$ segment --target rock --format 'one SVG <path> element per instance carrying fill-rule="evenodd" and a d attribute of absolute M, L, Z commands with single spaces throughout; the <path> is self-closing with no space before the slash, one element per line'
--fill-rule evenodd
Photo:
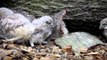
<path fill-rule="evenodd" d="M 75 54 L 80 54 L 82 48 L 83 49 L 87 49 L 91 47 L 99 44 L 103 44 L 102 40 L 101 42 L 100 39 L 88 33 L 84 32 L 75 32 L 70 34 L 69 34 L 55 40 L 55 43 L 62 47 L 63 48 L 69 45 L 73 46 L 72 47 L 71 49 L 73 50 Z"/>

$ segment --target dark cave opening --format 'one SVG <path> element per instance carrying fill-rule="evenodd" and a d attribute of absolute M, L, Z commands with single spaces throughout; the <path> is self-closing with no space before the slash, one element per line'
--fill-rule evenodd
<path fill-rule="evenodd" d="M 99 23 L 95 21 L 90 21 L 76 20 L 64 20 L 65 23 L 70 33 L 71 32 L 80 31 L 84 31 L 89 32 L 96 35 L 100 35 L 98 34 L 101 33 L 101 31 L 99 29 Z"/>
<path fill-rule="evenodd" d="M 67 28 L 71 34 L 73 32 L 79 32 L 77 31 L 81 32 L 79 31 L 86 32 L 87 32 L 98 37 L 99 38 L 104 42 L 107 42 L 105 36 L 103 34 L 103 30 L 100 30 L 99 27 L 100 22 L 99 24 L 100 20 L 98 23 L 98 21 L 94 21 L 90 20 L 90 21 L 76 20 L 64 20 L 65 23 Z"/>

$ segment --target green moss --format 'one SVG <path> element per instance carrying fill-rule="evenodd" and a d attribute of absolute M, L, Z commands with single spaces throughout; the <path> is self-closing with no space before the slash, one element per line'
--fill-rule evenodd
<path fill-rule="evenodd" d="M 99 17 L 101 20 L 101 18 L 105 18 L 103 17 L 100 18 L 99 16 L 96 16 L 99 15 L 99 8 L 102 8 L 101 12 L 103 10 L 104 13 L 100 12 L 100 14 L 103 14 L 106 18 L 107 14 L 107 13 L 104 12 L 107 12 L 107 1 L 105 0 L 101 1 L 103 0 L 18 0 L 14 2 L 13 0 L 9 0 L 7 1 L 5 0 L 4 2 L 6 6 L 10 7 L 10 4 L 12 8 L 17 8 L 28 11 L 30 13 L 35 14 L 33 15 L 42 14 L 48 14 L 50 15 L 55 13 L 59 11 L 65 9 L 67 9 L 71 12 L 67 13 L 71 15 L 69 15 L 70 19 L 81 19 L 85 20 L 89 18 L 90 17 L 92 18 L 90 19 L 96 20 L 98 19 L 99 21 Z M 96 8 L 96 12 L 93 12 L 95 10 Z M 97 14 L 95 15 L 94 15 L 95 13 Z M 96 17 L 97 19 L 94 18 Z M 22 8 L 19 8 L 20 7 Z M 36 11 L 38 12 L 35 12 Z M 82 13 L 84 14 L 81 14 Z"/>

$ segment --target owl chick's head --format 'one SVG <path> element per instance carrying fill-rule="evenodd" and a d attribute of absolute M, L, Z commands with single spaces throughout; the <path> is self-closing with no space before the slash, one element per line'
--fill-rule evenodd
<path fill-rule="evenodd" d="M 107 18 L 104 18 L 100 23 L 99 29 L 107 29 Z"/>
<path fill-rule="evenodd" d="M 42 21 L 44 23 L 51 25 L 53 22 L 52 18 L 49 16 L 41 16 L 43 17 L 39 18 L 41 22 Z"/>
<path fill-rule="evenodd" d="M 7 8 L 4 7 L 0 8 L 0 17 L 3 18 L 4 18 L 12 14 L 14 14 L 12 10 L 11 10 Z"/>
<path fill-rule="evenodd" d="M 57 33 L 54 35 L 62 36 L 66 34 L 68 34 L 68 29 L 67 29 L 65 24 L 63 20 L 63 18 L 66 14 L 66 10 L 63 10 L 59 12 L 52 16 L 52 18 L 54 22 L 53 26 L 54 24 L 55 27 L 54 28 L 55 32 L 53 33 Z"/>
<path fill-rule="evenodd" d="M 35 19 L 31 22 L 36 26 L 44 26 L 49 27 L 47 26 L 53 27 L 53 19 L 49 16 L 43 16 L 37 19 Z"/>

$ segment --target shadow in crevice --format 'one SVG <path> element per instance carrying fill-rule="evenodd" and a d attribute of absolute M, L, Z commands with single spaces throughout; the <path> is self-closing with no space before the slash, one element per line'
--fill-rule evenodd
<path fill-rule="evenodd" d="M 80 20 L 64 20 L 65 23 L 67 28 L 68 29 L 70 33 L 75 32 L 82 31 L 83 32 L 87 32 L 98 37 L 99 38 L 104 42 L 107 42 L 105 36 L 103 34 L 103 30 L 100 30 L 99 27 L 100 22 L 99 24 L 100 21 L 94 21 L 90 20 L 86 21 Z"/>

